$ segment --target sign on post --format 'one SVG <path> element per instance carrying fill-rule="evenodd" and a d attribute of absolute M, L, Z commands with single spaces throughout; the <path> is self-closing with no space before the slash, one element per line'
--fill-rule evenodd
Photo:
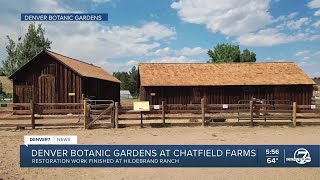
<path fill-rule="evenodd" d="M 143 116 L 142 112 L 145 111 L 150 111 L 149 101 L 143 101 L 139 102 L 134 102 L 133 107 L 134 105 L 134 111 L 140 111 L 141 117 L 141 128 L 143 128 Z"/>
<path fill-rule="evenodd" d="M 134 111 L 150 111 L 149 101 L 142 101 L 140 102 L 134 102 L 133 105 L 134 107 Z"/>

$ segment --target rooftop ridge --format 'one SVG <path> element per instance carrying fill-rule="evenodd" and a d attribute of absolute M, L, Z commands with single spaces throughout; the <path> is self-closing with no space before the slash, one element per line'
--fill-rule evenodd
<path fill-rule="evenodd" d="M 288 61 L 284 62 L 223 62 L 207 63 L 206 62 L 200 63 L 201 62 L 193 63 L 182 63 L 184 62 L 180 63 L 176 62 L 168 63 L 164 63 L 158 62 L 160 63 L 153 62 L 149 63 L 147 62 L 137 63 L 140 64 L 261 64 L 276 63 L 295 63 L 292 61 Z"/>
<path fill-rule="evenodd" d="M 263 62 L 259 63 L 253 62 L 248 62 L 244 63 L 143 63 L 139 64 L 139 68 L 140 82 L 142 86 L 209 86 L 242 85 L 285 85 L 308 84 L 310 85 L 315 84 L 305 72 L 296 64 L 292 62 Z"/>
<path fill-rule="evenodd" d="M 77 61 L 82 63 L 96 67 L 101 68 L 100 66 L 97 66 L 93 64 L 85 62 L 81 60 L 76 59 L 68 56 L 63 55 L 59 53 L 46 49 L 45 51 L 46 51 L 59 55 L 64 57 L 67 58 Z"/>

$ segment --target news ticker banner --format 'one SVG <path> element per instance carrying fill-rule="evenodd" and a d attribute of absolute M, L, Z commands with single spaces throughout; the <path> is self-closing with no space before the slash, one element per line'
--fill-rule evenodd
<path fill-rule="evenodd" d="M 20 145 L 20 166 L 23 167 L 319 167 L 319 145 L 27 145 Z"/>
<path fill-rule="evenodd" d="M 108 14 L 106 13 L 21 13 L 21 21 L 108 21 Z"/>

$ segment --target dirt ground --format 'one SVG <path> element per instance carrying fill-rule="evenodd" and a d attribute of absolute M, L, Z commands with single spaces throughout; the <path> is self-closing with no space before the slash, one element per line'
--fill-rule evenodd
<path fill-rule="evenodd" d="M 320 179 L 320 168 L 217 168 L 19 168 L 19 145 L 23 143 L 23 135 L 78 135 L 78 144 L 320 144 L 320 135 L 319 126 L 315 126 L 291 128 L 286 126 L 273 126 L 271 127 L 180 127 L 158 128 L 142 128 L 104 129 L 84 130 L 79 128 L 73 129 L 47 129 L 25 130 L 0 130 L 0 179 L 67 179 L 137 179 L 141 180 L 148 179 L 169 179 L 173 180 L 178 179 L 246 179 L 277 179 L 281 180 L 286 179 Z"/>

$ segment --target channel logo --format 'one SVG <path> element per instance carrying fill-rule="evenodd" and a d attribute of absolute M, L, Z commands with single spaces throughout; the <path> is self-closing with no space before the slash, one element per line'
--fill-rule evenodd
<path fill-rule="evenodd" d="M 297 163 L 302 165 L 307 163 L 311 162 L 311 157 L 309 151 L 304 148 L 300 148 L 295 151 L 294 156 L 293 158 L 286 158 L 286 161 L 295 161 Z"/>

